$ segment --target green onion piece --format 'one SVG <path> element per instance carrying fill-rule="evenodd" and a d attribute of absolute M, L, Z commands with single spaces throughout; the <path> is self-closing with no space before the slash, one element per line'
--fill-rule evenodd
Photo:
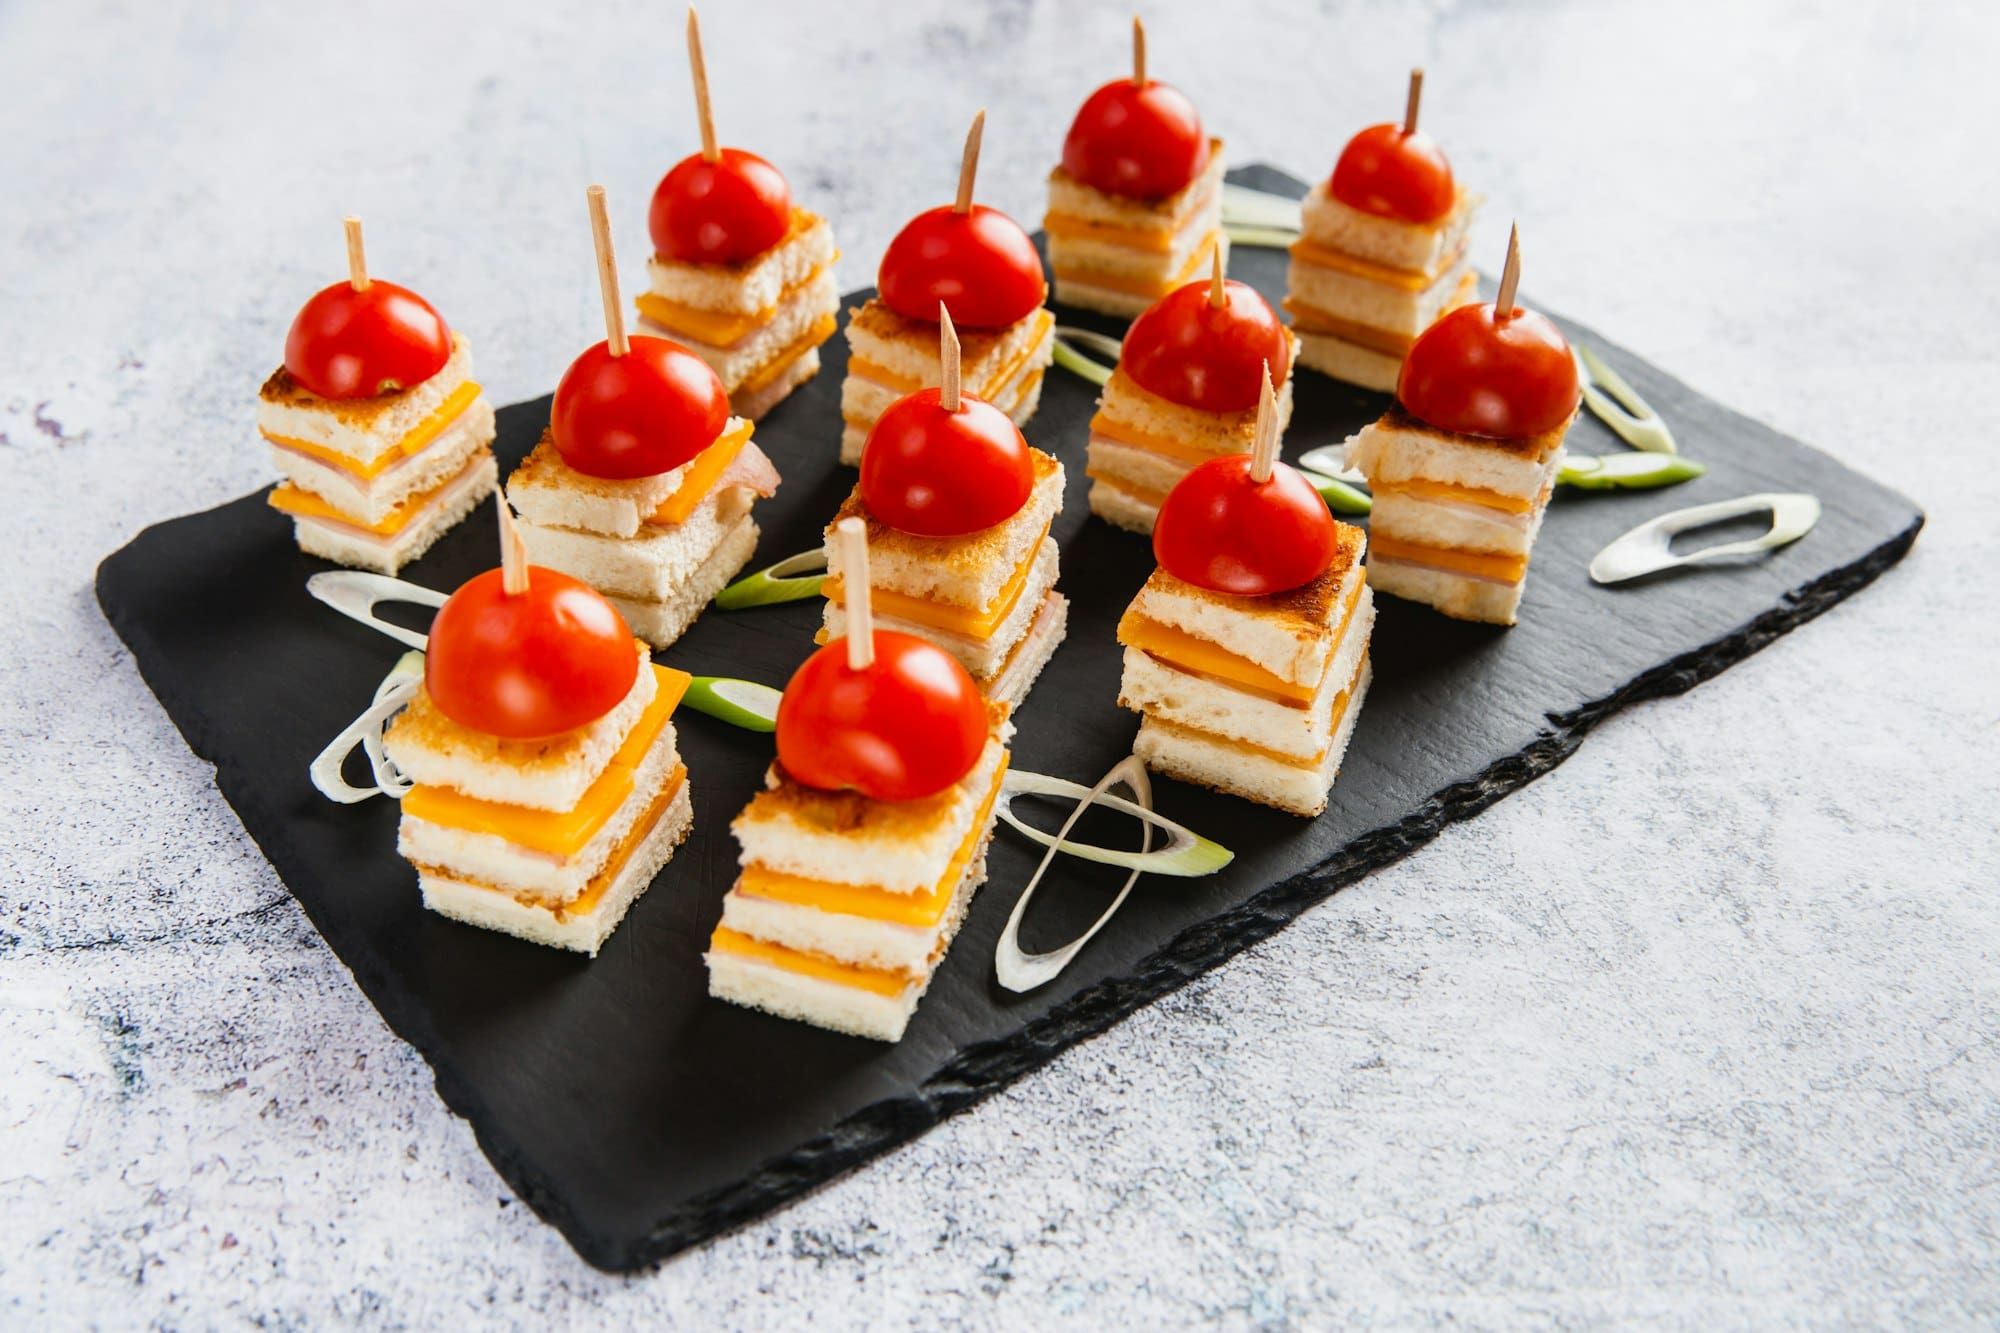
<path fill-rule="evenodd" d="M 1101 387 L 1110 380 L 1112 372 L 1110 368 L 1090 359 L 1071 345 L 1068 339 L 1058 336 L 1053 345 L 1053 358 L 1055 363 L 1093 384 Z"/>
<path fill-rule="evenodd" d="M 1002 792 L 996 807 L 997 816 L 1012 828 L 1040 844 L 1086 860 L 1141 872 L 1179 877 L 1197 877 L 1212 873 L 1233 861 L 1233 851 L 1137 803 L 1052 776 L 1011 768 L 1004 779 Z M 1076 842 L 1025 823 L 1011 810 L 1012 798 L 1023 794 L 1066 797 L 1131 815 L 1169 835 L 1168 845 L 1154 851 L 1132 851 Z"/>
<path fill-rule="evenodd" d="M 826 558 L 824 550 L 812 550 L 791 556 L 730 584 L 715 597 L 714 603 L 720 610 L 731 611 L 803 600 L 819 595 L 825 578 Z"/>
<path fill-rule="evenodd" d="M 1566 455 L 1558 473 L 1558 483 L 1585 490 L 1650 489 L 1675 485 L 1704 475 L 1707 470 L 1704 464 L 1675 454 L 1632 452 L 1602 456 Z"/>
<path fill-rule="evenodd" d="M 1351 515 L 1365 515 L 1372 512 L 1372 499 L 1369 494 L 1335 477 L 1301 467 L 1300 472 L 1318 491 L 1332 512 Z"/>
<path fill-rule="evenodd" d="M 1298 238 L 1299 233 L 1268 227 L 1225 223 L 1224 230 L 1232 245 L 1241 247 L 1283 249 L 1289 248 Z"/>
<path fill-rule="evenodd" d="M 1584 401 L 1591 410 L 1628 444 L 1637 450 L 1671 455 L 1678 452 L 1672 433 L 1655 411 L 1623 378 L 1588 347 L 1578 344 L 1574 349 Z"/>
<path fill-rule="evenodd" d="M 688 707 L 740 728 L 755 732 L 769 733 L 775 730 L 778 704 L 782 696 L 781 691 L 765 685 L 741 679 L 709 676 L 695 676 L 692 680 L 683 701 Z"/>

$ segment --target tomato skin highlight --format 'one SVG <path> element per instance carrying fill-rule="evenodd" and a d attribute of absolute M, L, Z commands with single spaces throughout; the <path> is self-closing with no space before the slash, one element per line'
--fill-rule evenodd
<path fill-rule="evenodd" d="M 904 318 L 936 324 L 941 301 L 958 327 L 988 329 L 1004 327 L 1026 317 L 1043 304 L 1047 293 L 1046 276 L 1032 242 L 1016 221 L 997 210 L 978 204 L 962 215 L 947 204 L 916 215 L 892 240 L 878 270 L 878 286 L 883 302 Z"/>
<path fill-rule="evenodd" d="M 551 569 L 530 565 L 528 591 L 508 594 L 501 569 L 488 570 L 465 583 L 442 605 L 432 623 L 425 659 L 425 686 L 434 704 L 451 720 L 476 731 L 515 741 L 553 737 L 591 723 L 615 708 L 632 689 L 640 663 L 632 632 L 616 608 L 589 586 Z"/>
<path fill-rule="evenodd" d="M 1210 304 L 1210 283 L 1205 279 L 1176 289 L 1143 312 L 1129 328 L 1119 362 L 1129 376 L 1145 390 L 1179 405 L 1210 412 L 1242 412 L 1257 406 L 1267 363 L 1273 384 L 1282 386 L 1290 370 L 1290 346 L 1281 323 L 1262 296 L 1246 284 L 1227 280 L 1224 285 L 1225 303 L 1220 309 Z"/>
<path fill-rule="evenodd" d="M 860 470 L 860 493 L 875 518 L 902 532 L 931 537 L 959 536 L 987 529 L 1010 518 L 1028 502 L 1034 486 L 1034 468 L 1026 442 L 1006 414 L 973 395 L 961 394 L 961 411 L 951 412 L 942 407 L 940 389 L 924 389 L 898 400 L 875 423 L 864 447 Z"/>
<path fill-rule="evenodd" d="M 452 337 L 443 317 L 424 298 L 396 284 L 376 279 L 359 291 L 345 281 L 317 291 L 299 311 L 287 334 L 284 363 L 291 376 L 313 394 L 332 401 L 366 398 L 415 386 L 439 372 L 452 356 Z"/>
<path fill-rule="evenodd" d="M 1319 494 L 1297 470 L 1277 461 L 1267 482 L 1255 481 L 1249 455 L 1226 455 L 1200 464 L 1176 485 L 1160 508 L 1153 535 L 1154 554 L 1161 567 L 1180 580 L 1217 592 L 1243 596 L 1268 595 L 1300 587 L 1326 572 L 1339 545 L 1336 524 Z"/>
<path fill-rule="evenodd" d="M 1440 430 L 1499 439 L 1524 439 L 1559 427 L 1571 419 L 1581 400 L 1580 382 L 1569 345 L 1555 325 L 1540 313 L 1516 306 L 1506 317 L 1496 317 L 1493 303 L 1460 307 L 1444 315 L 1416 340 L 1399 375 L 1397 398 L 1411 415 Z"/>
<path fill-rule="evenodd" d="M 633 334 L 626 356 L 612 356 L 607 342 L 600 341 L 578 356 L 560 380 L 550 413 L 555 445 L 566 463 L 580 473 L 606 479 L 629 479 L 658 475 L 685 464 L 715 441 L 729 420 L 729 401 L 717 376 L 698 356 L 668 339 Z"/>
<path fill-rule="evenodd" d="M 1399 124 L 1385 123 L 1367 127 L 1352 138 L 1339 157 L 1328 185 L 1331 196 L 1351 207 L 1370 214 L 1420 224 L 1435 223 L 1450 214 L 1456 204 L 1457 188 L 1450 163 L 1437 143 L 1421 130 L 1406 134 Z"/>
<path fill-rule="evenodd" d="M 740 264 L 767 252 L 782 241 L 790 229 L 792 198 L 788 184 L 777 168 L 757 154 L 724 147 L 713 164 L 695 152 L 670 169 L 656 187 L 649 210 L 649 231 L 656 253 L 671 261 L 705 264 Z"/>
<path fill-rule="evenodd" d="M 1211 148 L 1194 103 L 1172 85 L 1150 80 L 1141 86 L 1128 78 L 1106 83 L 1091 94 L 1080 107 L 1065 138 L 1061 164 L 1070 175 L 1103 193 L 1143 200 L 1160 200 L 1181 191 L 1207 167 Z"/>
<path fill-rule="evenodd" d="M 776 724 L 777 756 L 784 771 L 801 784 L 826 791 L 853 790 L 876 801 L 909 801 L 938 794 L 963 779 L 976 764 L 988 740 L 987 707 L 974 680 L 956 660 L 929 642 L 911 635 L 879 629 L 874 631 L 874 661 L 858 672 L 848 665 L 846 639 L 835 639 L 817 650 L 795 673 L 781 695 Z"/>

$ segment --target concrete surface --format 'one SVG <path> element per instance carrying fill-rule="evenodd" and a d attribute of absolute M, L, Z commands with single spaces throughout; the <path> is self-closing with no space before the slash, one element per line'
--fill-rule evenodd
<path fill-rule="evenodd" d="M 543 393 L 598 322 L 580 187 L 606 182 L 633 274 L 646 192 L 695 138 L 673 6 L 360 7 L 314 18 L 285 6 L 11 5 L 0 11 L 0 484 L 9 537 L 0 808 L 0 1324 L 680 1324 L 759 1326 L 1297 1324 L 1986 1325 L 2000 1319 L 2000 873 L 1994 440 L 2000 194 L 1987 137 L 2000 118 L 1994 6 L 1585 3 L 1286 3 L 1150 5 L 1155 71 L 1192 92 L 1236 157 L 1324 171 L 1348 131 L 1399 110 L 1407 65 L 1429 67 L 1428 121 L 1490 201 L 1475 240 L 1491 265 L 1516 214 L 1528 239 L 1526 292 L 1594 324 L 1713 394 L 1903 486 L 1932 512 L 1915 554 L 1871 591 L 1691 695 L 1618 717 L 1559 772 L 1010 1092 L 787 1211 L 633 1280 L 595 1274 L 509 1195 L 287 896 L 140 682 L 90 596 L 93 564 L 144 524 L 235 497 L 268 479 L 249 406 L 300 300 L 340 271 L 339 214 L 367 218 L 375 270 L 418 286 L 473 337 L 496 402 Z M 854 286 L 906 214 L 947 196 L 968 112 L 991 107 L 982 196 L 1029 218 L 1075 102 L 1126 60 L 1123 6 L 868 0 L 845 6 L 715 3 L 706 17 L 724 138 L 765 151 L 837 226 Z"/>

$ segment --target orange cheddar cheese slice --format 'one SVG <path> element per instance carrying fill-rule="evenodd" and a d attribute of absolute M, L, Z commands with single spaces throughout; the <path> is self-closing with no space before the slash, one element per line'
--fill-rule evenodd
<path fill-rule="evenodd" d="M 818 319 L 807 331 L 746 378 L 734 391 L 739 394 L 755 393 L 775 382 L 799 357 L 828 340 L 838 327 L 835 315 L 827 314 Z"/>
<path fill-rule="evenodd" d="M 1379 535 L 1371 535 L 1369 546 L 1371 556 L 1420 564 L 1447 571 L 1504 583 L 1517 583 L 1524 576 L 1528 563 L 1526 556 L 1471 551 L 1427 545 Z"/>
<path fill-rule="evenodd" d="M 683 333 L 696 340 L 712 346 L 727 347 L 769 323 L 782 305 L 820 277 L 827 267 L 823 263 L 802 279 L 781 291 L 776 300 L 762 310 L 748 314 L 732 311 L 717 311 L 671 301 L 649 290 L 634 297 L 639 314 L 672 332 Z"/>
<path fill-rule="evenodd" d="M 385 538 L 392 538 L 417 518 L 441 492 L 465 475 L 463 468 L 428 490 L 408 497 L 392 509 L 380 520 L 371 524 L 341 510 L 326 500 L 287 481 L 278 484 L 267 498 L 267 504 L 272 508 L 291 515 L 332 521 Z"/>
<path fill-rule="evenodd" d="M 1153 253 L 1171 253 L 1178 228 L 1171 223 L 1156 227 L 1134 227 L 1088 219 L 1071 214 L 1052 212 L 1045 215 L 1044 230 L 1051 236 L 1095 241 Z"/>
<path fill-rule="evenodd" d="M 815 979 L 864 990 L 890 998 L 900 997 L 918 981 L 901 973 L 846 964 L 823 956 L 780 946 L 718 926 L 711 938 L 710 949 L 731 954 Z"/>
<path fill-rule="evenodd" d="M 1218 232 L 1211 232 L 1177 274 L 1164 280 L 1131 277 L 1126 275 L 1106 273 L 1093 268 L 1073 265 L 1056 267 L 1054 271 L 1058 278 L 1089 286 L 1143 298 L 1157 298 L 1183 285 L 1208 264 L 1210 255 L 1216 247 Z"/>
<path fill-rule="evenodd" d="M 876 614 L 915 622 L 932 628 L 978 640 L 987 640 L 1015 609 L 1023 595 L 1039 551 L 1049 529 L 1045 527 L 1028 554 L 989 606 L 977 611 L 879 588 L 871 589 L 871 607 Z M 827 601 L 844 604 L 844 578 L 829 575 L 821 589 Z"/>
<path fill-rule="evenodd" d="M 371 480 L 400 461 L 418 452 L 436 440 L 472 403 L 482 391 L 480 384 L 467 380 L 461 384 L 394 446 L 369 462 L 363 463 L 326 446 L 261 430 L 262 435 L 273 444 L 308 456 L 364 480 Z"/>
<path fill-rule="evenodd" d="M 1404 494 L 1420 499 L 1462 503 L 1498 510 L 1513 514 L 1531 513 L 1537 504 L 1535 498 L 1510 495 L 1485 489 L 1421 479 L 1408 479 L 1391 483 L 1377 484 L 1372 488 L 1376 494 Z"/>
<path fill-rule="evenodd" d="M 1090 431 L 1113 442 L 1179 461 L 1197 465 L 1218 456 L 1217 453 L 1114 420 L 1102 409 L 1090 421 Z"/>
<path fill-rule="evenodd" d="M 1423 292 L 1437 282 L 1456 264 L 1463 253 L 1463 244 L 1429 271 L 1408 270 L 1376 263 L 1318 243 L 1302 236 L 1289 247 L 1290 256 L 1302 263 L 1335 270 L 1359 278 L 1411 292 Z"/>
<path fill-rule="evenodd" d="M 1326 748 L 1310 758 L 1303 758 L 1185 723 L 1148 715 L 1148 724 L 1173 732 L 1181 732 L 1212 743 L 1255 755 L 1287 766 L 1309 771 L 1317 770 L 1326 758 Z M 1330 706 L 1330 733 L 1336 736 L 1352 700 L 1352 682 Z M 1366 653 L 1357 669 L 1355 679 L 1366 666 Z"/>
<path fill-rule="evenodd" d="M 1116 633 L 1119 643 L 1144 651 L 1170 668 L 1205 677 L 1296 707 L 1308 707 L 1325 682 L 1324 677 L 1308 683 L 1291 682 L 1229 651 L 1216 642 L 1202 638 L 1130 610 L 1121 619 Z M 1365 580 L 1355 579 L 1344 600 L 1340 635 L 1344 635 Z M 1337 655 L 1338 635 L 1326 667 L 1328 671 Z"/>
<path fill-rule="evenodd" d="M 1280 304 L 1293 318 L 1293 327 L 1296 332 L 1331 337 L 1397 358 L 1405 357 L 1415 341 L 1414 335 L 1404 334 L 1342 318 L 1288 296 Z"/>
<path fill-rule="evenodd" d="M 671 525 L 684 522 L 704 500 L 722 475 L 750 441 L 754 427 L 747 422 L 737 430 L 720 436 L 691 462 L 679 488 L 659 505 L 647 521 L 653 525 Z"/>
<path fill-rule="evenodd" d="M 986 383 L 974 392 L 976 396 L 991 402 L 1032 356 L 1053 323 L 1054 315 L 1045 308 L 1037 312 L 1035 328 L 1019 352 L 989 377 Z M 905 394 L 914 393 L 925 386 L 920 380 L 901 374 L 879 363 L 860 357 L 851 357 L 850 373 Z M 867 426 L 870 422 L 850 420 L 852 424 Z"/>
<path fill-rule="evenodd" d="M 475 798 L 448 787 L 418 785 L 403 797 L 404 813 L 417 819 L 467 832 L 488 834 L 529 849 L 565 859 L 585 848 L 632 794 L 636 770 L 682 699 L 692 679 L 687 673 L 654 664 L 658 686 L 654 697 L 606 768 L 571 810 L 558 812 L 535 809 Z"/>

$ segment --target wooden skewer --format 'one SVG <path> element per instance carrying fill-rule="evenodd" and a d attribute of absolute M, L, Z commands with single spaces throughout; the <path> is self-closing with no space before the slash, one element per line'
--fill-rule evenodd
<path fill-rule="evenodd" d="M 1260 484 L 1270 481 L 1277 457 L 1279 436 L 1276 401 L 1269 372 L 1269 362 L 1264 363 L 1258 410 L 1255 424 L 1251 474 L 1253 480 Z"/>
<path fill-rule="evenodd" d="M 1133 19 L 1133 83 L 1142 88 L 1147 84 L 1146 43 L 1145 31 L 1142 19 L 1136 14 Z"/>
<path fill-rule="evenodd" d="M 940 405 L 948 412 L 957 413 L 962 409 L 961 390 L 961 348 L 946 303 L 940 300 L 940 356 L 941 376 Z"/>
<path fill-rule="evenodd" d="M 615 259 L 603 186 L 592 184 L 586 192 L 593 234 L 609 352 L 614 356 L 623 356 L 630 350 L 620 301 Z"/>
<path fill-rule="evenodd" d="M 1221 310 L 1227 303 L 1224 274 L 1223 255 L 1219 241 L 1213 249 L 1209 300 L 1211 307 Z"/>
<path fill-rule="evenodd" d="M 495 494 L 498 516 L 504 593 L 511 595 L 525 594 L 529 589 L 529 569 L 527 548 L 503 489 L 496 488 Z"/>
<path fill-rule="evenodd" d="M 1424 77 L 1422 68 L 1413 68 L 1410 75 L 1403 131 L 1405 135 L 1415 134 L 1418 126 L 1419 113 Z"/>
<path fill-rule="evenodd" d="M 875 655 L 874 648 L 868 550 L 865 525 L 860 518 L 851 516 L 837 523 L 836 530 L 841 546 L 841 555 L 848 664 L 850 670 L 861 671 L 872 665 Z"/>
<path fill-rule="evenodd" d="M 370 281 L 367 271 L 363 241 L 361 220 L 357 216 L 349 215 L 344 220 L 348 262 L 350 273 L 350 284 L 355 291 L 363 291 L 368 288 Z"/>
<path fill-rule="evenodd" d="M 689 5 L 686 36 L 704 161 L 714 164 L 719 158 L 719 150 L 712 112 L 711 100 L 697 13 L 693 5 Z"/>
<path fill-rule="evenodd" d="M 1510 231 L 1510 241 L 1495 303 L 1495 319 L 1510 317 L 1514 313 L 1520 268 L 1518 226 L 1517 222 Z"/>
<path fill-rule="evenodd" d="M 983 133 L 985 112 L 982 108 L 974 118 L 964 146 L 958 190 L 954 211 L 959 214 L 966 214 L 972 209 L 974 187 Z"/>

